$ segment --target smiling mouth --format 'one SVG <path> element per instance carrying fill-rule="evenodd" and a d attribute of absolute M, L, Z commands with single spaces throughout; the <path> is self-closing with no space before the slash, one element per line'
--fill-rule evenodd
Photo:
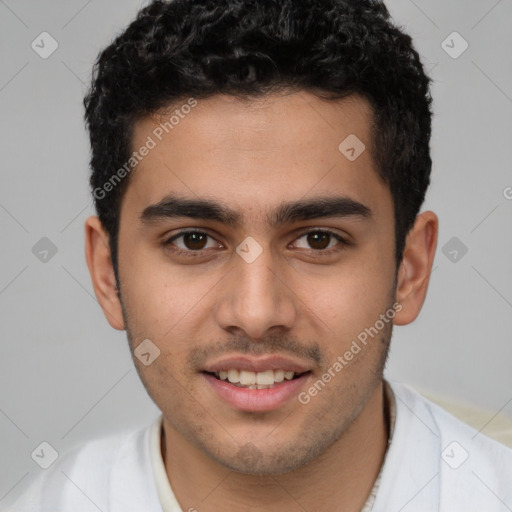
<path fill-rule="evenodd" d="M 267 370 L 259 372 L 248 371 L 246 370 L 231 369 L 227 370 L 222 370 L 218 372 L 204 372 L 212 376 L 221 381 L 227 382 L 236 387 L 247 389 L 270 389 L 285 382 L 296 379 L 310 372 L 296 373 L 292 371 L 287 371 L 283 369 L 273 370 Z"/>

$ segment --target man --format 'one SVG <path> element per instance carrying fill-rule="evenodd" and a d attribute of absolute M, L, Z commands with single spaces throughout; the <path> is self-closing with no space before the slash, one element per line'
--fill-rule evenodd
<path fill-rule="evenodd" d="M 36 483 L 14 510 L 41 511 L 362 511 L 500 511 L 512 508 L 512 451 L 473 430 L 404 385 L 382 380 L 393 326 L 411 323 L 418 315 L 425 298 L 437 241 L 438 220 L 434 212 L 419 212 L 429 181 L 431 162 L 429 150 L 431 120 L 429 82 L 409 36 L 394 26 L 384 5 L 378 1 L 253 0 L 152 2 L 99 57 L 85 107 L 92 148 L 91 183 L 98 216 L 86 220 L 86 255 L 96 295 L 112 328 L 126 330 L 139 376 L 162 414 L 149 428 L 95 441 L 68 454 Z"/>

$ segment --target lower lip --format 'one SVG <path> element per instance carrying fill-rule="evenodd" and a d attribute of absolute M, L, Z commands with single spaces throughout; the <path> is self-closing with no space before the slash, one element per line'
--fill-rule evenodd
<path fill-rule="evenodd" d="M 297 396 L 301 387 L 302 387 L 310 374 L 308 372 L 295 379 L 276 384 L 273 388 L 261 389 L 249 389 L 238 387 L 226 381 L 222 381 L 207 373 L 201 373 L 217 395 L 231 406 L 242 411 L 258 412 L 269 411 L 279 408 L 292 398 Z"/>

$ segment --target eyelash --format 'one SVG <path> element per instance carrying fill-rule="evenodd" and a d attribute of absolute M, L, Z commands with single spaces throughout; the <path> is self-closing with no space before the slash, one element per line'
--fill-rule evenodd
<path fill-rule="evenodd" d="M 346 246 L 351 245 L 348 241 L 337 233 L 327 229 L 317 229 L 319 228 L 309 230 L 300 234 L 295 240 L 297 240 L 312 233 L 318 233 L 327 234 L 335 238 L 339 243 L 335 247 L 328 249 L 310 249 L 309 251 L 317 256 L 328 255 L 344 250 Z M 176 248 L 172 242 L 187 234 L 194 233 L 203 234 L 210 238 L 215 238 L 205 232 L 198 230 L 184 230 L 174 235 L 170 238 L 164 241 L 162 245 L 168 250 L 179 256 L 192 257 L 204 256 L 204 251 L 207 249 L 191 250 L 185 250 L 178 248 Z"/>

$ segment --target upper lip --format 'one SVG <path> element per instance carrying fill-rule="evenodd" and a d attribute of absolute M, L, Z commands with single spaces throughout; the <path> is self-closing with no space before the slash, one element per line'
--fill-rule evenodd
<path fill-rule="evenodd" d="M 262 372 L 268 370 L 279 370 L 292 371 L 297 374 L 309 371 L 311 368 L 300 362 L 287 357 L 279 356 L 266 356 L 257 358 L 244 356 L 235 356 L 225 357 L 207 364 L 205 366 L 203 371 L 214 373 L 225 370 L 235 369 L 256 372 Z"/>

